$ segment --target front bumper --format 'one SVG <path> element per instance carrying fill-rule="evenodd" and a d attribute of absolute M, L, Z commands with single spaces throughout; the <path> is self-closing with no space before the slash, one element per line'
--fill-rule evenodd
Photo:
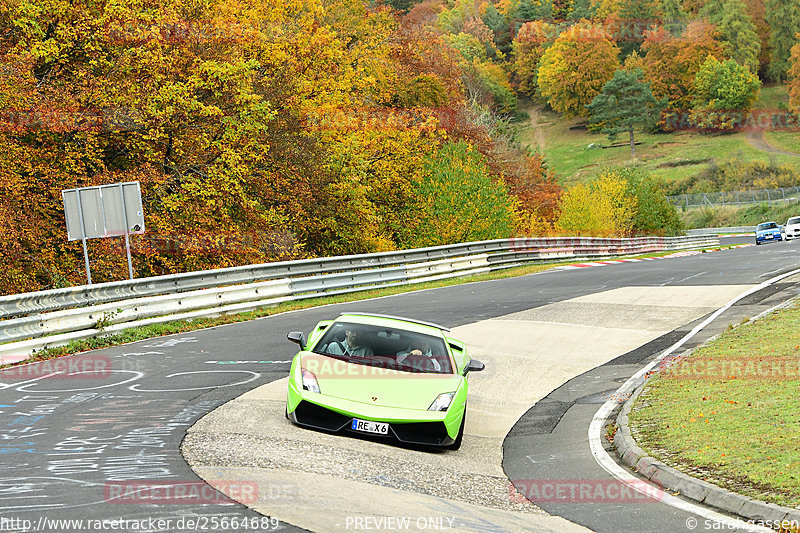
<path fill-rule="evenodd" d="M 770 236 L 767 234 L 756 235 L 756 241 L 760 243 L 770 242 L 777 241 L 783 241 L 782 236 L 779 232 L 778 234 L 773 234 Z"/>
<path fill-rule="evenodd" d="M 287 414 L 290 420 L 297 425 L 334 433 L 344 432 L 383 437 L 350 429 L 352 418 L 389 423 L 389 436 L 404 443 L 433 446 L 446 446 L 453 444 L 458 434 L 465 411 L 463 402 L 454 403 L 447 411 L 441 412 L 366 405 L 362 403 L 339 398 L 334 398 L 298 389 L 294 382 L 290 380 L 287 401 Z"/>

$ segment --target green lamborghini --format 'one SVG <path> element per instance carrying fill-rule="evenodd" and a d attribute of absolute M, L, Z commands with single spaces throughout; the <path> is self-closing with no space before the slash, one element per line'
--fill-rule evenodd
<path fill-rule="evenodd" d="M 299 344 L 301 351 L 293 358 L 289 378 L 286 415 L 294 424 L 330 432 L 350 432 L 397 440 L 404 443 L 459 448 L 463 437 L 467 395 L 467 373 L 484 369 L 483 363 L 469 358 L 464 343 L 447 336 L 449 329 L 432 323 L 392 316 L 350 312 L 317 324 L 306 340 L 304 333 L 295 331 L 288 334 L 288 339 Z"/>

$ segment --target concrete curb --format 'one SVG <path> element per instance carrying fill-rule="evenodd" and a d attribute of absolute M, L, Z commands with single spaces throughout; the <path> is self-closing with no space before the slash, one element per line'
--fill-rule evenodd
<path fill-rule="evenodd" d="M 629 424 L 629 414 L 633 404 L 646 385 L 646 381 L 635 390 L 624 404 L 616 420 L 614 442 L 617 453 L 623 463 L 664 489 L 676 492 L 692 500 L 742 517 L 748 520 L 769 521 L 773 523 L 792 522 L 795 526 L 800 523 L 800 509 L 785 507 L 753 499 L 733 492 L 702 480 L 692 477 L 677 470 L 648 455 L 637 444 L 630 431 Z"/>

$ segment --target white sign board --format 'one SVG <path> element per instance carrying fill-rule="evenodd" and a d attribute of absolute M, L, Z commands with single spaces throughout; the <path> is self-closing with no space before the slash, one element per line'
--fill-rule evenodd
<path fill-rule="evenodd" d="M 88 239 L 136 234 L 143 234 L 145 230 L 140 187 L 139 181 L 116 184 L 63 190 L 62 194 L 68 235 L 68 240 Z"/>

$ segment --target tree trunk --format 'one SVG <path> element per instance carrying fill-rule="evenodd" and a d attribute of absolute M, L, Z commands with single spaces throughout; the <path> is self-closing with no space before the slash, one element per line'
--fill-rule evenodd
<path fill-rule="evenodd" d="M 635 156 L 635 151 L 634 132 L 633 128 L 632 126 L 629 130 L 630 139 L 631 155 L 631 159 L 635 159 L 636 155 Z"/>

